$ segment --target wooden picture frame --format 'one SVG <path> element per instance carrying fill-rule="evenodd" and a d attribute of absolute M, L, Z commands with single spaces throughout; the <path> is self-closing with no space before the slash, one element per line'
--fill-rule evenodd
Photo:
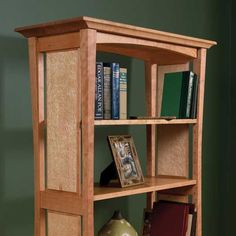
<path fill-rule="evenodd" d="M 119 179 L 122 188 L 123 187 L 127 187 L 144 183 L 144 179 L 141 168 L 136 150 L 133 139 L 131 135 L 117 135 L 113 136 L 108 136 L 108 139 L 113 156 Z"/>

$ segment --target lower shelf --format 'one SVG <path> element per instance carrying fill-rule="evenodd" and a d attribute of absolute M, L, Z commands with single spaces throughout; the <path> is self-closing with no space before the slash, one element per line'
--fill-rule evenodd
<path fill-rule="evenodd" d="M 165 190 L 175 188 L 190 186 L 194 186 L 196 184 L 196 180 L 191 180 L 183 178 L 165 177 L 146 177 L 145 179 L 145 183 L 143 184 L 125 188 L 113 187 L 100 187 L 99 185 L 95 185 L 94 190 L 94 201 L 96 201 L 114 198 L 132 195 L 157 191 Z"/>

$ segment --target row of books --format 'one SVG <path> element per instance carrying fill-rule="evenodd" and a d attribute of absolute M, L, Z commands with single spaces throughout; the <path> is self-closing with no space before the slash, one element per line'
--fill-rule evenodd
<path fill-rule="evenodd" d="M 95 98 L 95 119 L 127 119 L 127 68 L 120 68 L 119 63 L 112 63 L 96 62 L 96 75 Z"/>
<path fill-rule="evenodd" d="M 195 209 L 195 205 L 191 203 L 186 203 L 174 202 L 161 200 L 153 204 L 153 209 L 144 211 L 144 222 L 141 236 L 154 236 L 158 235 L 173 236 L 195 236 L 196 232 L 196 223 L 197 213 Z"/>
<path fill-rule="evenodd" d="M 191 71 L 183 71 L 179 72 L 167 73 L 164 76 L 164 80 L 162 100 L 161 116 L 168 116 L 175 117 L 178 119 L 185 119 L 192 118 L 192 119 L 196 118 L 197 103 L 198 83 L 198 78 L 196 74 Z"/>

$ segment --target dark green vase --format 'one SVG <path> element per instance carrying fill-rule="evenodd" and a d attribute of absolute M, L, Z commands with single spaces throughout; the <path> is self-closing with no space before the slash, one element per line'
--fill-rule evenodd
<path fill-rule="evenodd" d="M 122 216 L 120 212 L 121 211 L 115 211 L 112 217 L 101 229 L 98 234 L 98 236 L 138 236 L 137 232 L 135 230 L 130 224 L 130 223 L 125 220 Z"/>

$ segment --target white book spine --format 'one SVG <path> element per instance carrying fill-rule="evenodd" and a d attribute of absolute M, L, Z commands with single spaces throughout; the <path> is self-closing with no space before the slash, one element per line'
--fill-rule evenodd
<path fill-rule="evenodd" d="M 104 73 L 104 119 L 111 119 L 111 68 L 106 66 L 105 65 L 103 69 Z"/>

